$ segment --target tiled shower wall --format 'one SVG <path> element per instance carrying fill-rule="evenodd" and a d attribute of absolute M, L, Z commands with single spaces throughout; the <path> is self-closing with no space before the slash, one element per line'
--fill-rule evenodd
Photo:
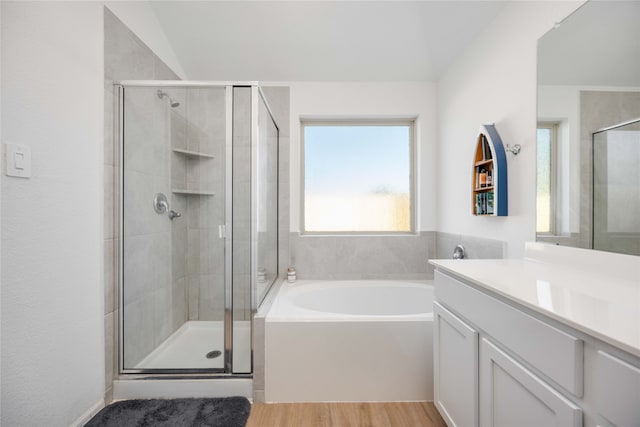
<path fill-rule="evenodd" d="M 167 148 L 170 141 L 170 136 L 166 125 L 169 112 L 168 102 L 157 97 L 153 88 L 127 88 L 125 95 L 125 112 L 124 177 L 126 185 L 124 189 L 123 246 L 124 253 L 123 268 L 125 280 L 123 292 L 124 327 L 123 331 L 124 351 L 124 367 L 133 368 L 183 323 L 185 318 L 185 296 L 183 282 L 172 280 L 172 231 L 175 221 L 170 221 L 166 214 L 157 214 L 153 208 L 154 197 L 158 192 L 167 195 L 171 209 L 184 211 L 171 196 L 171 175 L 170 152 Z"/>
<path fill-rule="evenodd" d="M 119 244 L 118 233 L 119 224 L 116 209 L 116 202 L 119 198 L 117 169 L 119 165 L 119 158 L 114 142 L 114 95 L 113 82 L 117 80 L 132 79 L 144 79 L 175 80 L 179 77 L 170 69 L 133 33 L 112 13 L 105 7 L 104 14 L 104 121 L 105 125 L 104 136 L 104 183 L 105 187 L 104 216 L 104 252 L 105 256 L 104 265 L 105 313 L 104 319 L 105 331 L 105 402 L 111 402 L 113 378 L 117 368 L 117 319 L 119 315 L 118 309 L 117 280 L 117 249 Z"/>
<path fill-rule="evenodd" d="M 218 226 L 225 222 L 225 179 L 226 105 L 224 88 L 191 88 L 187 90 L 180 89 L 185 110 L 176 109 L 175 119 L 171 123 L 178 128 L 172 137 L 171 147 L 214 156 L 213 158 L 198 156 L 190 156 L 175 152 L 172 153 L 172 168 L 173 188 L 214 194 L 195 195 L 173 194 L 173 199 L 184 206 L 186 218 L 173 220 L 174 226 L 186 228 L 186 235 L 178 231 L 174 231 L 174 255 L 173 262 L 178 265 L 185 263 L 188 305 L 188 320 L 222 321 L 224 317 L 224 259 L 224 240 L 218 236 Z"/>

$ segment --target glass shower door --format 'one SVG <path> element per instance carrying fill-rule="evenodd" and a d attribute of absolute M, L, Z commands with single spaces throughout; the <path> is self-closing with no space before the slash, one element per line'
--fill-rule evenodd
<path fill-rule="evenodd" d="M 224 230 L 229 219 L 225 207 L 227 163 L 227 95 L 225 87 L 121 86 L 120 91 L 121 148 L 121 176 L 120 263 L 121 367 L 123 372 L 146 372 L 174 370 L 189 371 L 226 372 L 228 353 L 225 348 L 226 286 L 226 260 L 229 255 Z"/>
<path fill-rule="evenodd" d="M 623 253 L 640 256 L 640 119 L 628 123 L 601 131 L 593 134 L 593 249 Z"/>

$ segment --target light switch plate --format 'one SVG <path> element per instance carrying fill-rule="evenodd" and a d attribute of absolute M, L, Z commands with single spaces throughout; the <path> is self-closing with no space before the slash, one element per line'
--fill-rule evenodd
<path fill-rule="evenodd" d="M 5 143 L 6 173 L 8 176 L 24 178 L 30 178 L 31 174 L 31 151 L 29 146 L 12 143 Z"/>

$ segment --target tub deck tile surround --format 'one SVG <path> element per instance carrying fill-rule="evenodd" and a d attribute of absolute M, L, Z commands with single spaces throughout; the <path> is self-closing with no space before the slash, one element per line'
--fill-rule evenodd
<path fill-rule="evenodd" d="M 354 402 L 356 403 L 293 403 L 271 404 L 253 404 L 247 426 L 248 427 L 279 427 L 318 426 L 335 427 L 350 426 L 387 427 L 446 427 L 446 425 L 432 402 L 391 402 L 369 403 Z"/>
<path fill-rule="evenodd" d="M 454 248 L 458 245 L 462 245 L 465 249 L 465 258 L 470 259 L 499 259 L 503 258 L 506 251 L 506 242 L 499 240 L 477 237 L 459 234 L 454 234 L 438 231 L 435 238 L 436 244 L 436 259 L 452 259 Z"/>
<path fill-rule="evenodd" d="M 290 233 L 289 241 L 290 247 L 290 265 L 296 268 L 299 279 L 341 280 L 379 279 L 390 278 L 401 280 L 424 280 L 433 278 L 433 268 L 425 261 L 435 257 L 435 231 L 423 231 L 417 234 L 405 235 L 302 235 L 296 232 Z"/>

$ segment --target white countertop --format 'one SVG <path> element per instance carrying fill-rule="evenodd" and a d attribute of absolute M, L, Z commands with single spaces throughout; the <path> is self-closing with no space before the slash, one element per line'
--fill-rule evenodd
<path fill-rule="evenodd" d="M 640 257 L 607 253 L 528 242 L 524 259 L 474 260 L 430 260 L 431 264 L 441 271 L 452 273 L 482 288 L 507 298 L 630 353 L 640 357 Z"/>

